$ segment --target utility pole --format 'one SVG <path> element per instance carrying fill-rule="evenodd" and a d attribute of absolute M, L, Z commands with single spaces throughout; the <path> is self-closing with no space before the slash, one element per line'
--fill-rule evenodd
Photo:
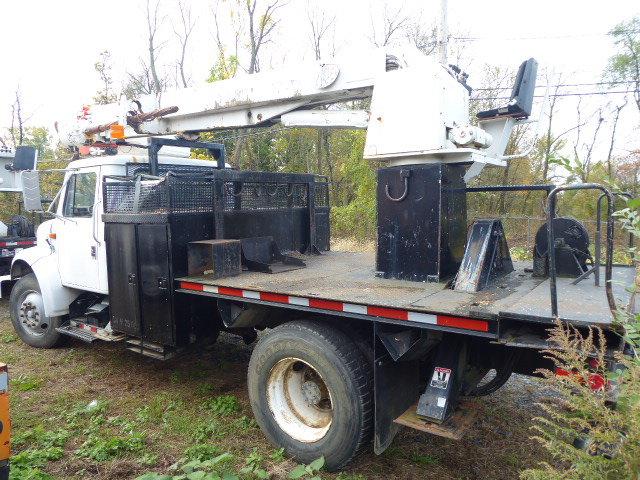
<path fill-rule="evenodd" d="M 441 13 L 440 17 L 439 40 L 439 52 L 440 62 L 444 65 L 448 65 L 447 57 L 448 35 L 448 21 L 447 17 L 448 5 L 448 0 L 441 0 Z"/>

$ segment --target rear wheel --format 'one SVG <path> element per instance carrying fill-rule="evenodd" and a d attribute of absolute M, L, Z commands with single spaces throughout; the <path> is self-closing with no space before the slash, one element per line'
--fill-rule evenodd
<path fill-rule="evenodd" d="M 60 317 L 49 318 L 45 313 L 43 298 L 35 275 L 31 273 L 19 279 L 12 289 L 10 297 L 10 311 L 13 327 L 23 342 L 31 346 L 39 348 L 53 348 L 61 342 L 61 335 L 55 329 L 59 324 Z"/>
<path fill-rule="evenodd" d="M 371 366 L 347 335 L 321 322 L 299 321 L 280 325 L 262 338 L 254 349 L 249 366 L 248 381 L 249 395 L 256 420 L 270 441 L 284 448 L 289 455 L 306 464 L 324 455 L 328 470 L 336 470 L 348 463 L 371 438 L 373 424 L 372 375 Z"/>

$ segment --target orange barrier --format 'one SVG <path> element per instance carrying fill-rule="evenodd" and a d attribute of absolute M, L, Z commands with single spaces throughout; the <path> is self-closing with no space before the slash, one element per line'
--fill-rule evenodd
<path fill-rule="evenodd" d="M 8 378 L 7 365 L 0 363 L 0 480 L 7 480 L 9 473 L 10 442 L 11 424 L 9 413 Z"/>

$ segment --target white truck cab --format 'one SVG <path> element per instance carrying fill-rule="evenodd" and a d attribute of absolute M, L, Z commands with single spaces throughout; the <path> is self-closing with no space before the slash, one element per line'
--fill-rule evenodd
<path fill-rule="evenodd" d="M 108 295 L 107 266 L 104 236 L 102 184 L 105 177 L 127 175 L 127 165 L 148 163 L 147 157 L 139 155 L 115 155 L 81 159 L 71 162 L 66 169 L 63 184 L 48 211 L 56 217 L 42 223 L 37 230 L 37 246 L 17 252 L 11 267 L 11 280 L 19 280 L 11 292 L 12 317 L 16 317 L 20 325 L 14 325 L 20 334 L 33 336 L 31 344 L 40 337 L 46 337 L 47 332 L 57 326 L 55 318 L 69 314 L 69 305 L 83 293 L 88 292 L 104 295 Z M 162 155 L 157 158 L 160 164 L 169 164 L 181 166 L 216 167 L 216 162 L 166 155 Z M 40 346 L 48 346 L 46 341 Z"/>

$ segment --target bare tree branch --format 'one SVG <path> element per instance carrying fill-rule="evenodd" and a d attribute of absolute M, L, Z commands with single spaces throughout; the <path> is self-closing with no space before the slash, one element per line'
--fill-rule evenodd
<path fill-rule="evenodd" d="M 322 56 L 322 44 L 325 37 L 330 30 L 335 24 L 335 16 L 327 17 L 325 12 L 312 8 L 309 2 L 307 2 L 307 17 L 310 29 L 309 35 L 316 60 L 320 60 Z"/>
<path fill-rule="evenodd" d="M 185 73 L 185 60 L 189 38 L 193 31 L 197 20 L 192 19 L 191 8 L 188 4 L 186 6 L 182 0 L 178 0 L 178 4 L 180 15 L 180 30 L 178 31 L 174 24 L 173 28 L 174 32 L 180 43 L 180 56 L 178 60 L 178 69 L 184 89 L 188 87 L 188 82 Z"/>
<path fill-rule="evenodd" d="M 608 153 L 606 161 L 607 165 L 607 171 L 610 178 L 614 177 L 613 176 L 613 168 L 611 160 L 614 147 L 617 128 L 618 123 L 621 112 L 628 103 L 628 97 L 625 96 L 624 103 L 615 107 L 614 112 L 613 122 L 611 135 Z"/>
<path fill-rule="evenodd" d="M 156 44 L 156 37 L 158 28 L 159 16 L 159 9 L 161 0 L 155 0 L 155 5 L 152 9 L 150 0 L 146 0 L 146 16 L 148 32 L 149 67 L 154 84 L 154 94 L 159 95 L 163 90 L 163 85 L 158 75 L 156 63 L 157 59 L 157 54 L 160 48 L 164 47 L 165 41 L 161 45 Z"/>
<path fill-rule="evenodd" d="M 386 3 L 384 6 L 382 21 L 382 38 L 378 39 L 378 35 L 376 31 L 376 27 L 373 15 L 370 17 L 371 21 L 371 34 L 370 39 L 376 47 L 383 47 L 389 45 L 396 35 L 398 33 L 405 27 L 409 20 L 408 16 L 404 14 L 404 5 L 399 6 L 396 10 L 390 11 L 388 6 Z"/>

